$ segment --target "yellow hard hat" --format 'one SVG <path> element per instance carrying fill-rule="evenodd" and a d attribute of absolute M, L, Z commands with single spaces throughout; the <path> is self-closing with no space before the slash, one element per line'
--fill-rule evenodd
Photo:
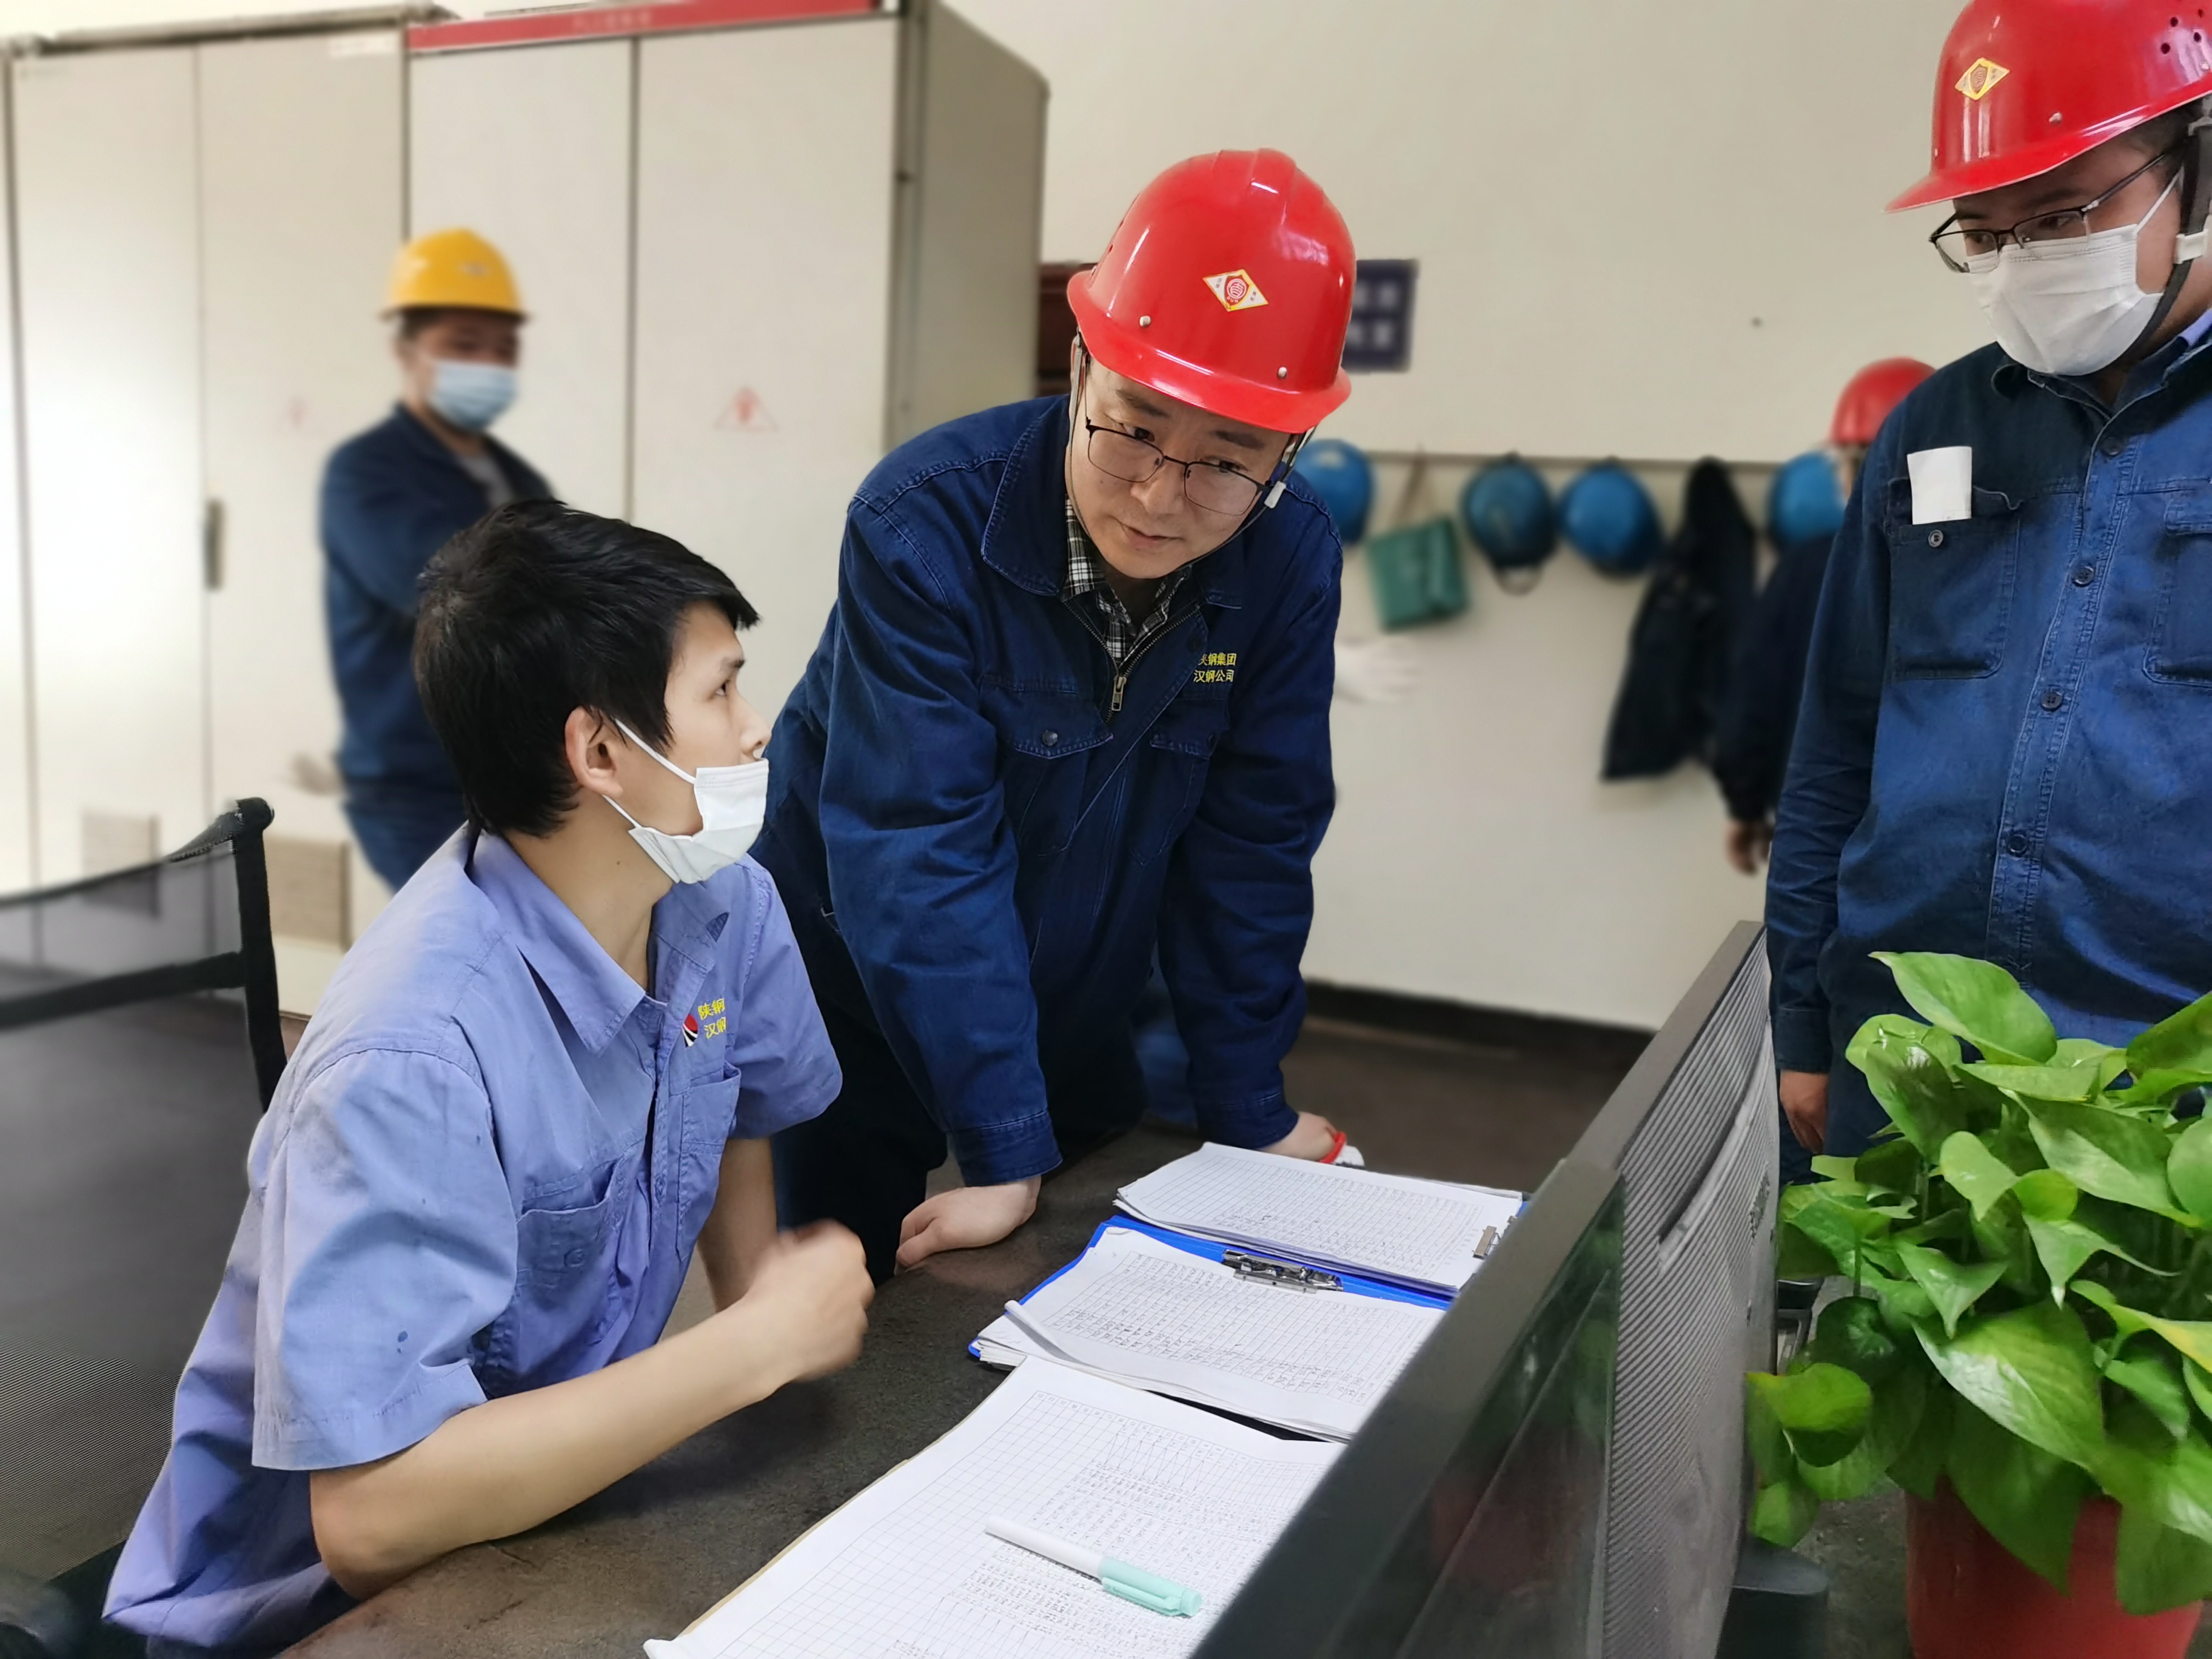
<path fill-rule="evenodd" d="M 416 307 L 465 307 L 501 313 L 519 317 L 525 315 L 512 272 L 501 252 L 477 233 L 465 228 L 447 228 L 422 234 L 402 247 L 393 264 L 387 295 L 386 313 Z"/>

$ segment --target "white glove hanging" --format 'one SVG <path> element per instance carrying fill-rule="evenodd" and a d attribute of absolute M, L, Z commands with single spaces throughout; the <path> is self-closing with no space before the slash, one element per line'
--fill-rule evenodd
<path fill-rule="evenodd" d="M 764 758 L 744 765 L 701 768 L 696 774 L 684 772 L 617 720 L 617 727 L 634 744 L 668 770 L 691 784 L 702 828 L 689 835 L 674 835 L 641 823 L 611 796 L 608 802 L 630 823 L 630 836 L 672 883 L 700 883 L 742 858 L 752 844 L 764 819 L 769 763 Z"/>

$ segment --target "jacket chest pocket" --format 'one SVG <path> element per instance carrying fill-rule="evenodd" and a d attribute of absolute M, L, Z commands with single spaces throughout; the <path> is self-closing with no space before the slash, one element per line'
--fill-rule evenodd
<path fill-rule="evenodd" d="M 1080 820 L 1084 787 L 1089 769 L 1079 758 L 1109 741 L 1110 735 L 1100 710 L 1067 684 L 1042 685 L 987 678 L 981 684 L 981 707 L 999 735 L 1000 774 L 1007 817 L 1022 851 L 1056 854 L 1070 845 Z"/>
<path fill-rule="evenodd" d="M 2212 495 L 2191 495 L 2168 506 L 2159 553 L 2154 617 L 2146 666 L 2152 679 L 2212 688 Z"/>
<path fill-rule="evenodd" d="M 1137 803 L 1137 857 L 1147 864 L 1168 851 L 1191 822 L 1203 792 L 1212 754 L 1229 722 L 1229 696 L 1186 693 L 1167 707 L 1149 734 L 1143 796 Z"/>
<path fill-rule="evenodd" d="M 1892 489 L 1890 530 L 1889 677 L 1893 679 L 1984 678 L 1995 672 L 2003 659 L 2018 576 L 2019 503 L 2000 492 L 1976 488 L 1971 519 L 1928 525 L 1911 524 L 1909 483 L 1900 479 Z"/>

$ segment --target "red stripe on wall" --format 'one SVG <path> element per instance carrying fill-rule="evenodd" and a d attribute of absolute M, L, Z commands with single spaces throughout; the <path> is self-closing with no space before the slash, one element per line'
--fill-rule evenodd
<path fill-rule="evenodd" d="M 407 31 L 408 50 L 416 54 L 590 39 L 795 21 L 871 13 L 881 9 L 880 0 L 649 0 L 648 3 L 611 6 L 475 21 L 415 26 Z"/>

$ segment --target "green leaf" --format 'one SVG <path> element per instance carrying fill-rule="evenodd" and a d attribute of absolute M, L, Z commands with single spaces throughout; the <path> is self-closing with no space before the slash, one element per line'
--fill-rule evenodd
<path fill-rule="evenodd" d="M 2047 1016 L 2002 967 L 1973 958 L 1932 953 L 1876 952 L 1873 956 L 1890 967 L 1903 997 L 1924 1019 L 1977 1048 L 1987 1061 L 2035 1066 L 2051 1060 L 2057 1052 L 2057 1038 Z"/>
<path fill-rule="evenodd" d="M 2074 1214 L 2079 1202 L 2080 1190 L 2069 1178 L 2055 1170 L 2040 1169 L 2018 1177 L 2012 1191 L 2024 1215 L 2032 1219 L 2055 1222 L 2066 1220 Z"/>
<path fill-rule="evenodd" d="M 1815 1155 L 1809 1159 L 1809 1166 L 1814 1175 L 1826 1181 L 1856 1183 L 1857 1180 L 1855 1158 Z"/>
<path fill-rule="evenodd" d="M 1878 1385 L 1893 1376 L 1906 1363 L 1907 1356 L 1882 1322 L 1880 1304 L 1870 1297 L 1853 1296 L 1837 1298 L 1820 1311 L 1815 1332 L 1806 1351 L 1814 1361 L 1835 1364 L 1855 1372 L 1870 1385 Z"/>
<path fill-rule="evenodd" d="M 2212 1447 L 2195 1431 L 2174 1442 L 2149 1414 L 2124 1403 L 2114 1414 L 2118 1431 L 2109 1442 L 2098 1474 L 2105 1489 L 2125 1505 L 2140 1508 L 2166 1526 L 2212 1543 Z"/>
<path fill-rule="evenodd" d="M 1962 1397 L 2027 1443 L 2083 1468 L 2095 1468 L 2104 1443 L 2100 1383 L 2087 1333 L 2074 1311 L 2039 1301 L 2023 1308 L 1971 1321 L 1948 1340 L 1923 1326 L 1917 1332 L 1922 1345 L 1943 1377 Z"/>
<path fill-rule="evenodd" d="M 1891 1220 L 1858 1203 L 1829 1196 L 1820 1187 L 1789 1188 L 1783 1200 L 1783 1219 L 1825 1251 L 1845 1273 L 1850 1271 L 1866 1239 L 1887 1232 Z"/>
<path fill-rule="evenodd" d="M 2167 1163 L 2166 1173 L 2172 1193 L 2186 1210 L 2201 1219 L 2212 1220 L 2212 1120 L 2201 1117 L 2189 1124 L 2174 1141 Z"/>
<path fill-rule="evenodd" d="M 2167 1611 L 2212 1596 L 2212 1544 L 2162 1524 L 2148 1508 L 2124 1504 L 2118 1531 L 2114 1584 L 2118 1598 L 2125 1612 L 2141 1616 Z"/>
<path fill-rule="evenodd" d="M 1970 1103 L 1951 1069 L 1960 1060 L 1956 1042 L 1948 1035 L 1895 1015 L 1879 1015 L 1865 1022 L 1847 1048 L 1846 1059 L 1866 1076 L 1870 1090 L 1908 1144 L 1931 1160 L 1948 1135 L 1969 1127 L 1972 1115 Z"/>
<path fill-rule="evenodd" d="M 1900 1137 L 1878 1143 L 1855 1160 L 1856 1178 L 1871 1190 L 1917 1195 L 1919 1176 L 1925 1162 L 1913 1143 Z"/>
<path fill-rule="evenodd" d="M 1956 1336 L 1959 1319 L 2002 1277 L 2006 1264 L 2001 1261 L 1960 1264 L 1935 1250 L 1908 1243 L 1899 1243 L 1896 1248 L 1901 1262 L 1912 1279 L 1926 1291 L 1943 1324 L 1947 1337 Z"/>
<path fill-rule="evenodd" d="M 1778 1228 L 1776 1277 L 1779 1279 L 1810 1280 L 1844 1274 L 1844 1269 L 1830 1256 L 1826 1249 L 1790 1224 Z"/>
<path fill-rule="evenodd" d="M 1992 1153 L 1972 1133 L 1960 1132 L 1948 1137 L 1941 1148 L 1938 1167 L 1943 1179 L 1968 1200 L 1977 1218 L 1985 1216 L 1990 1209 L 2011 1189 L 2020 1176 Z"/>
<path fill-rule="evenodd" d="M 1747 1441 L 1762 1484 L 1771 1484 L 1792 1478 L 1799 1468 L 1797 1461 L 1790 1449 L 1784 1431 L 1766 1395 L 1755 1383 L 1753 1376 L 1746 1376 L 1746 1430 Z"/>
<path fill-rule="evenodd" d="M 1798 1474 L 1808 1489 L 1822 1501 L 1849 1501 L 1869 1495 L 1881 1485 L 1891 1464 L 1899 1456 L 1916 1434 L 1932 1386 L 1930 1371 L 1916 1362 L 1896 1371 L 1873 1389 L 1873 1401 L 1864 1433 L 1850 1451 L 1831 1465 L 1802 1465 Z"/>
<path fill-rule="evenodd" d="M 2193 1360 L 2185 1358 L 2182 1363 L 2184 1379 L 2187 1390 L 2200 1411 L 2209 1419 L 2212 1419 L 2212 1374 Z"/>
<path fill-rule="evenodd" d="M 2008 1093 L 2027 1098 L 2066 1102 L 2085 1102 L 2100 1091 L 2097 1063 L 2076 1066 L 2053 1064 L 2031 1067 L 1984 1062 L 1966 1064 L 1960 1069 Z"/>
<path fill-rule="evenodd" d="M 2128 1087 L 2110 1097 L 2134 1108 L 2147 1108 L 2164 1103 L 2172 1097 L 2203 1085 L 2209 1080 L 2197 1072 L 2156 1071 L 2133 1076 Z"/>
<path fill-rule="evenodd" d="M 2098 1088 L 2101 1090 L 2127 1070 L 2125 1050 L 2084 1038 L 2060 1038 L 2057 1047 L 2052 1063 L 2070 1066 L 2087 1065 L 2096 1073 Z"/>
<path fill-rule="evenodd" d="M 2105 1311 L 2124 1335 L 2148 1331 L 2160 1336 L 2179 1353 L 2200 1365 L 2212 1370 L 2212 1322 L 2177 1321 L 2150 1315 L 2120 1304 L 2106 1286 L 2089 1281 L 2079 1281 L 2073 1285 L 2074 1291 Z"/>
<path fill-rule="evenodd" d="M 1955 1404 L 1947 1469 L 1953 1485 L 1973 1516 L 2015 1557 L 2062 1590 L 2066 1590 L 2074 1528 L 2081 1502 L 2095 1490 L 2090 1477 L 2070 1463 L 2026 1442 L 1963 1400 Z"/>
<path fill-rule="evenodd" d="M 2153 1073 L 2181 1073 L 2197 1081 L 2212 1080 L 2212 994 L 2206 994 L 2136 1036 L 2126 1048 L 2127 1068 L 2139 1081 Z"/>
<path fill-rule="evenodd" d="M 1871 1390 L 1856 1374 L 1832 1364 L 1816 1362 L 1785 1376 L 1755 1372 L 1748 1378 L 1751 1388 L 1761 1395 L 1786 1436 L 1791 1450 L 1803 1463 L 1831 1464 L 1848 1453 L 1858 1442 L 1865 1429 L 1872 1403 Z"/>
<path fill-rule="evenodd" d="M 1896 1278 L 1871 1269 L 1862 1275 L 1863 1288 L 1872 1293 L 1881 1304 L 1885 1325 L 1901 1340 L 1912 1340 L 1916 1326 L 1936 1319 L 1934 1304 L 1925 1291 L 1908 1278 Z"/>
<path fill-rule="evenodd" d="M 2106 1379 L 2134 1395 L 2176 1441 L 2188 1434 L 2191 1420 L 2190 1402 L 2179 1362 L 2163 1351 L 2116 1355 L 2103 1367 Z"/>
<path fill-rule="evenodd" d="M 2050 1279 L 2053 1301 L 2061 1299 L 2066 1287 L 2089 1259 L 2100 1252 L 2107 1253 L 2146 1271 L 2163 1276 L 2172 1276 L 2166 1270 L 2152 1267 L 2126 1249 L 2087 1212 L 2060 1221 L 2047 1221 L 2030 1215 L 2025 1223 L 2039 1259 Z"/>
<path fill-rule="evenodd" d="M 2051 1167 L 2069 1177 L 2081 1190 L 2122 1204 L 2179 1218 L 2164 1173 L 2168 1149 L 2164 1133 L 2154 1125 L 2124 1113 L 2100 1106 L 2035 1102 L 2028 1105 L 2032 1133 Z"/>
<path fill-rule="evenodd" d="M 1750 1531 L 1763 1540 L 1784 1548 L 1794 1547 L 1810 1528 L 1818 1510 L 1818 1500 L 1800 1481 L 1787 1479 L 1765 1487 L 1758 1493 L 1750 1521 Z"/>
<path fill-rule="evenodd" d="M 1950 1450 L 1952 1427 L 1960 1402 L 1948 1388 L 1929 1387 L 1925 1404 L 1912 1437 L 1889 1467 L 1889 1475 L 1900 1487 L 1923 1499 L 1933 1499 Z"/>

